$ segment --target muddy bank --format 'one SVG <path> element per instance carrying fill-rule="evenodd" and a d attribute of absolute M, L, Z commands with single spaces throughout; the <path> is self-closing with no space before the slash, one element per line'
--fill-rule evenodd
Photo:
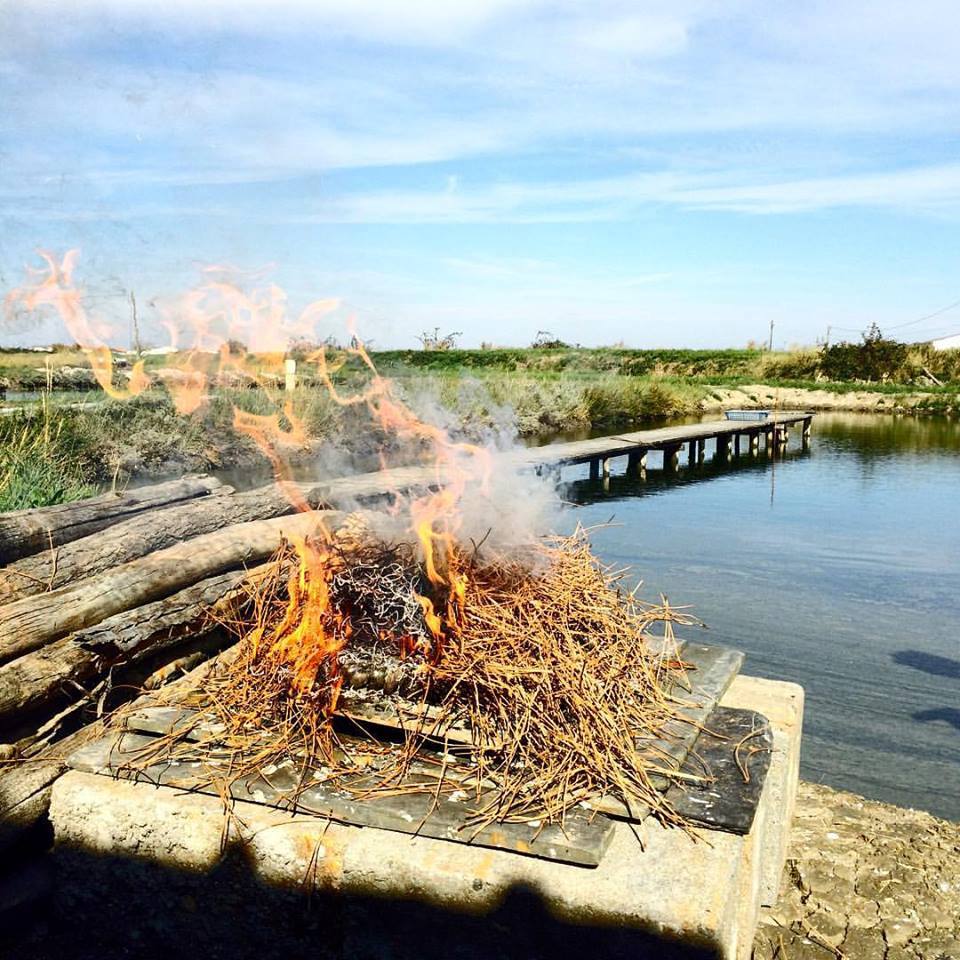
<path fill-rule="evenodd" d="M 941 394 L 921 392 L 906 394 L 861 390 L 840 393 L 826 390 L 774 386 L 765 384 L 754 384 L 736 387 L 713 387 L 702 403 L 703 412 L 711 412 L 734 408 L 764 408 L 883 413 L 947 413 L 956 412 L 957 399 L 955 394 Z"/>
<path fill-rule="evenodd" d="M 827 960 L 846 957 L 850 960 L 960 960 L 960 824 L 938 819 L 927 813 L 868 800 L 858 795 L 802 781 L 777 905 L 763 912 L 754 943 L 754 960 Z"/>

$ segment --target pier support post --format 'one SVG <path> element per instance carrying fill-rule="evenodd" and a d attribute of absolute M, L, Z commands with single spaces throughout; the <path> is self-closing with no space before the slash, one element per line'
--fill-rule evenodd
<path fill-rule="evenodd" d="M 609 481 L 610 473 L 610 458 L 603 458 L 601 466 L 602 466 L 602 474 L 605 481 Z"/>
<path fill-rule="evenodd" d="M 760 436 L 758 432 L 750 434 L 750 455 L 753 457 L 757 457 L 759 452 L 759 444 Z"/>
<path fill-rule="evenodd" d="M 678 467 L 680 444 L 671 444 L 663 447 L 663 462 L 664 470 L 669 471 L 675 471 Z"/>
<path fill-rule="evenodd" d="M 599 459 L 593 459 L 589 461 L 589 476 L 590 480 L 595 480 L 599 479 L 600 471 L 600 463 Z"/>
<path fill-rule="evenodd" d="M 647 450 L 634 450 L 628 456 L 627 476 L 636 477 L 644 477 L 647 464 Z"/>
<path fill-rule="evenodd" d="M 734 438 L 734 453 L 736 457 L 739 457 L 741 453 L 741 434 L 737 433 Z"/>
<path fill-rule="evenodd" d="M 716 450 L 715 459 L 726 462 L 730 461 L 730 439 L 729 435 L 719 435 L 716 439 Z"/>
<path fill-rule="evenodd" d="M 706 453 L 706 442 L 704 438 L 697 441 L 697 459 L 698 463 L 702 463 L 705 459 Z"/>
<path fill-rule="evenodd" d="M 807 418 L 802 423 L 802 430 L 801 437 L 802 447 L 804 450 L 809 449 L 810 443 L 812 422 L 812 418 Z"/>
<path fill-rule="evenodd" d="M 773 451 L 774 441 L 774 428 L 770 427 L 764 431 L 764 447 L 766 455 L 771 455 Z"/>

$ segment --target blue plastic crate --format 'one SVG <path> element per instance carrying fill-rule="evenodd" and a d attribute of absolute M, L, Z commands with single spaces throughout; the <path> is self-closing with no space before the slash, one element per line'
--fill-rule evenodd
<path fill-rule="evenodd" d="M 725 412 L 725 419 L 735 421 L 762 421 L 768 419 L 772 412 L 768 410 L 729 410 Z"/>

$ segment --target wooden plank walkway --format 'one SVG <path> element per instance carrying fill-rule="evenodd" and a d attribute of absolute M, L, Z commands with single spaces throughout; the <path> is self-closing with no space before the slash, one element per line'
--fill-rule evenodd
<path fill-rule="evenodd" d="M 801 442 L 804 448 L 808 447 L 813 414 L 806 411 L 782 411 L 762 421 L 742 421 L 722 420 L 622 433 L 588 440 L 564 442 L 510 452 L 496 457 L 494 467 L 558 472 L 563 466 L 590 463 L 590 477 L 608 476 L 612 459 L 627 457 L 627 471 L 642 475 L 647 466 L 647 452 L 663 451 L 663 466 L 668 470 L 676 467 L 682 447 L 688 444 L 690 464 L 704 461 L 707 440 L 716 443 L 715 456 L 728 461 L 741 453 L 744 441 L 751 455 L 758 455 L 762 438 L 767 454 L 782 451 L 788 443 L 790 427 L 799 426 Z M 438 485 L 438 474 L 435 467 L 410 466 L 333 479 L 327 485 L 327 498 L 332 505 L 341 505 L 345 502 L 374 498 L 397 492 Z"/>
<path fill-rule="evenodd" d="M 765 439 L 766 448 L 771 450 L 786 446 L 791 426 L 800 425 L 802 444 L 808 444 L 813 414 L 806 411 L 784 411 L 771 414 L 767 420 L 748 421 L 722 420 L 624 433 L 599 438 L 548 445 L 538 448 L 531 448 L 510 456 L 517 462 L 539 469 L 586 462 L 598 466 L 617 457 L 625 456 L 632 459 L 631 467 L 646 468 L 645 456 L 649 450 L 663 451 L 665 466 L 675 465 L 682 446 L 689 445 L 691 463 L 704 459 L 706 441 L 716 441 L 718 454 L 729 457 L 732 448 L 739 454 L 741 438 L 746 439 L 752 452 L 757 452 L 761 438 Z"/>

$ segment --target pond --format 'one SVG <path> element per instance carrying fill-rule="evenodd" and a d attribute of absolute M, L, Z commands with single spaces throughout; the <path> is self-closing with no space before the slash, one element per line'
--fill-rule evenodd
<path fill-rule="evenodd" d="M 588 479 L 586 466 L 564 470 L 564 496 L 576 505 L 565 514 L 566 525 L 612 523 L 593 532 L 594 548 L 607 563 L 630 566 L 648 600 L 663 592 L 673 604 L 689 604 L 708 627 L 703 641 L 735 646 L 748 654 L 744 672 L 802 683 L 807 693 L 801 776 L 960 821 L 960 426 L 955 421 L 852 414 L 818 414 L 809 452 L 792 451 L 780 460 L 741 458 L 733 467 L 682 467 L 674 478 L 649 470 L 645 481 L 612 476 L 608 487 Z"/>

